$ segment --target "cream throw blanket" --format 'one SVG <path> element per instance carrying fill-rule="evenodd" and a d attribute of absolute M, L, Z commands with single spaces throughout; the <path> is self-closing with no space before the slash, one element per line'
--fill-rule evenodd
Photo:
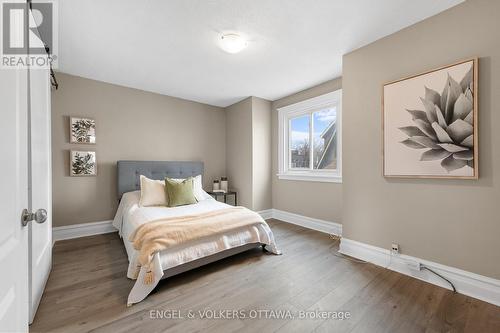
<path fill-rule="evenodd" d="M 254 225 L 265 224 L 265 222 L 260 215 L 244 207 L 232 207 L 200 214 L 161 219 L 149 222 L 140 226 L 130 235 L 129 239 L 133 244 L 134 248 L 139 251 L 138 262 L 139 264 L 136 269 L 137 275 L 142 266 L 146 267 L 146 273 L 144 279 L 144 284 L 152 284 L 154 280 L 151 264 L 154 254 L 161 251 L 183 243 L 226 232 L 240 228 Z"/>

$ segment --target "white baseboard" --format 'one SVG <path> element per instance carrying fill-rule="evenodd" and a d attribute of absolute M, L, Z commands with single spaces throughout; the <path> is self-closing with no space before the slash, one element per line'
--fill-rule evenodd
<path fill-rule="evenodd" d="M 53 242 L 61 240 L 70 239 L 95 235 L 115 232 L 118 230 L 112 226 L 112 220 L 106 221 L 87 223 L 56 227 L 53 228 Z"/>
<path fill-rule="evenodd" d="M 337 223 L 313 218 L 300 215 L 276 209 L 269 209 L 263 211 L 257 212 L 265 219 L 274 218 L 285 222 L 301 226 L 310 229 L 326 233 L 340 236 L 342 233 L 342 225 Z"/>
<path fill-rule="evenodd" d="M 426 270 L 416 271 L 409 268 L 407 264 L 408 260 L 419 262 L 442 275 L 452 282 L 459 293 L 491 303 L 500 306 L 500 280 L 487 277 L 459 269 L 418 258 L 406 255 L 391 255 L 390 250 L 377 247 L 345 238 L 342 237 L 339 252 L 389 269 L 451 290 L 451 286 L 446 281 Z"/>
<path fill-rule="evenodd" d="M 268 209 L 266 210 L 258 211 L 257 213 L 261 215 L 261 217 L 265 220 L 272 218 L 273 218 L 273 209 Z"/>
<path fill-rule="evenodd" d="M 330 234 L 341 235 L 341 230 L 342 226 L 339 224 L 311 218 L 283 211 L 272 209 L 269 209 L 257 212 L 265 219 L 275 218 L 283 221 Z M 108 233 L 115 232 L 118 230 L 112 226 L 112 220 L 108 221 L 95 222 L 56 227 L 53 228 L 53 243 L 60 240 L 70 239 Z"/>

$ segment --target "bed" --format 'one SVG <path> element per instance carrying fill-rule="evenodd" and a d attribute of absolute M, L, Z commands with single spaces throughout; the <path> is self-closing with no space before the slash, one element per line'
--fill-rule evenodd
<path fill-rule="evenodd" d="M 139 206 L 140 194 L 140 176 L 143 175 L 151 179 L 161 180 L 166 177 L 173 178 L 185 178 L 203 175 L 203 162 L 139 161 L 117 161 L 118 179 L 117 178 L 119 206 L 113 222 L 123 240 L 129 261 L 127 277 L 137 280 L 128 297 L 128 306 L 141 301 L 154 289 L 160 280 L 242 252 L 260 246 L 269 252 L 275 254 L 280 254 L 275 242 L 272 231 L 265 222 L 257 226 L 241 228 L 224 233 L 215 234 L 198 240 L 180 244 L 155 254 L 152 260 L 152 271 L 154 275 L 154 282 L 150 284 L 142 283 L 145 272 L 142 267 L 137 275 L 135 263 L 138 253 L 129 240 L 130 235 L 140 226 L 157 219 L 182 217 L 187 215 L 208 213 L 230 207 L 229 205 L 217 201 L 205 192 L 203 199 L 195 204 L 170 208 L 166 207 L 143 207 Z"/>

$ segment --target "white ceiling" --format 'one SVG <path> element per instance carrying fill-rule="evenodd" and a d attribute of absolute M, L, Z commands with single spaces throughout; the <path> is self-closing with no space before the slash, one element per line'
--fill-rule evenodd
<path fill-rule="evenodd" d="M 341 75 L 342 71 L 342 55 L 464 1 L 462 0 L 196 0 L 59 0 L 59 71 L 88 78 L 224 107 L 252 95 L 272 101 Z M 215 42 L 222 32 L 239 32 L 250 40 L 248 48 L 236 55 L 223 52 Z"/>

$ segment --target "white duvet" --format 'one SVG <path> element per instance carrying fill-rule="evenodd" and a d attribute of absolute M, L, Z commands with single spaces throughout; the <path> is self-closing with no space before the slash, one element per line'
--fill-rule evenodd
<path fill-rule="evenodd" d="M 248 244 L 255 243 L 266 244 L 266 249 L 273 253 L 278 254 L 279 252 L 276 246 L 273 234 L 268 224 L 242 228 L 230 233 L 216 235 L 196 241 L 176 246 L 168 250 L 157 253 L 153 259 L 154 283 L 149 285 L 143 284 L 145 269 L 141 269 L 136 282 L 129 295 L 128 300 L 129 305 L 142 301 L 155 287 L 163 276 L 163 271 L 191 261 L 215 254 L 222 251 Z M 205 199 L 195 204 L 170 208 L 166 207 L 139 207 L 140 191 L 124 193 L 112 225 L 117 229 L 124 242 L 129 261 L 127 277 L 133 278 L 135 267 L 134 263 L 138 253 L 133 247 L 132 243 L 128 240 L 131 233 L 140 225 L 157 219 L 202 213 L 224 208 L 229 206 L 215 200 L 205 192 Z"/>

